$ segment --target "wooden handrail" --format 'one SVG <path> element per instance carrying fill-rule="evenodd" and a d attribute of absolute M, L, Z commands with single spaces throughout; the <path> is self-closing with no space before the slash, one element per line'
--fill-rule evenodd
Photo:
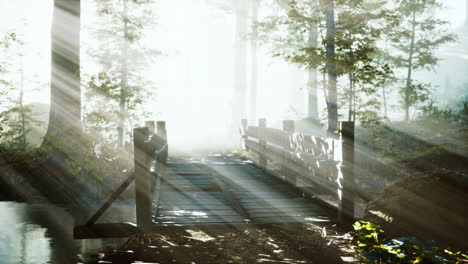
<path fill-rule="evenodd" d="M 157 171 L 158 166 L 156 166 L 154 173 L 151 173 L 151 165 L 153 162 L 165 164 L 168 157 L 167 152 L 168 154 L 167 134 L 164 121 L 157 121 L 157 130 L 155 134 L 150 135 L 148 131 L 155 131 L 154 126 L 154 122 L 145 124 L 153 126 L 150 128 L 146 127 L 134 129 L 134 153 L 135 175 L 136 173 L 135 182 L 136 216 L 137 220 L 137 227 L 145 231 L 151 229 L 152 220 L 151 207 L 152 209 L 153 191 L 158 193 L 158 190 L 150 187 L 158 183 L 157 179 L 160 175 Z"/>
<path fill-rule="evenodd" d="M 159 175 L 157 169 L 158 165 L 167 163 L 168 153 L 167 134 L 166 134 L 164 121 L 158 121 L 158 130 L 155 134 L 155 121 L 146 121 L 144 128 L 135 128 L 133 132 L 134 138 L 134 167 L 124 175 L 124 179 L 106 201 L 92 216 L 85 224 L 87 227 L 93 225 L 111 205 L 117 198 L 130 184 L 135 179 L 135 193 L 137 222 L 137 226 L 141 229 L 145 230 L 150 228 L 151 222 L 151 216 L 152 192 L 157 190 L 149 187 L 158 183 L 156 179 Z M 158 162 L 154 172 L 151 174 L 151 163 L 155 160 Z M 156 175 L 153 177 L 150 175 Z"/>
<path fill-rule="evenodd" d="M 338 218 L 342 221 L 345 217 L 354 216 L 354 177 L 353 173 L 354 159 L 354 122 L 340 122 L 340 139 L 318 137 L 294 132 L 294 120 L 283 120 L 283 130 L 266 127 L 266 119 L 259 119 L 259 126 L 247 126 L 247 120 L 243 119 L 241 123 L 241 132 L 243 147 L 246 151 L 251 151 L 258 155 L 258 165 L 266 170 L 268 161 L 273 161 L 279 164 L 283 168 L 290 172 L 294 172 L 302 181 L 311 182 L 320 186 L 336 197 L 338 209 Z M 288 174 L 287 182 L 296 185 L 296 177 Z"/>

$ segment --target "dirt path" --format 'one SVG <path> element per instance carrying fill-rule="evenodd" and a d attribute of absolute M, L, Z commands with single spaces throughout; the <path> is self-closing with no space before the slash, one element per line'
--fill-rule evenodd
<path fill-rule="evenodd" d="M 285 224 L 250 228 L 246 230 L 230 230 L 206 232 L 199 230 L 191 230 L 153 233 L 149 234 L 141 234 L 130 237 L 124 245 L 117 249 L 108 250 L 101 255 L 100 261 L 108 261 L 103 263 L 132 263 L 138 261 L 157 263 L 283 263 L 315 263 L 320 264 L 343 263 L 341 256 L 353 256 L 352 250 L 348 247 L 350 236 L 335 226 L 328 224 L 319 226 L 308 224 Z"/>

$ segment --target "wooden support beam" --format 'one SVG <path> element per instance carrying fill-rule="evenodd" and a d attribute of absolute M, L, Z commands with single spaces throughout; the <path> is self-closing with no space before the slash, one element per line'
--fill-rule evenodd
<path fill-rule="evenodd" d="M 116 199 L 130 184 L 135 178 L 135 175 L 133 167 L 132 169 L 128 171 L 124 177 L 124 179 L 117 189 L 115 190 L 107 200 L 96 212 L 86 223 L 86 227 L 94 224 L 110 206 Z"/>
<path fill-rule="evenodd" d="M 133 132 L 134 134 L 134 153 L 135 175 L 135 189 L 136 209 L 137 227 L 145 231 L 150 229 L 151 223 L 151 199 L 149 182 L 150 172 L 149 164 L 151 159 L 145 150 L 145 143 L 148 139 L 149 135 L 149 130 L 146 126 L 142 128 L 135 128 Z"/>
<path fill-rule="evenodd" d="M 73 234 L 73 239 L 86 239 L 109 238 L 120 238 L 129 237 L 134 234 L 143 232 L 137 227 L 133 224 L 129 223 L 104 223 L 102 224 L 94 224 L 90 226 L 87 225 L 74 227 Z"/>
<path fill-rule="evenodd" d="M 342 151 L 343 159 L 343 171 L 342 169 L 343 176 L 342 189 L 340 205 L 340 209 L 339 220 L 342 221 L 350 220 L 354 220 L 354 129 L 355 127 L 354 122 L 340 122 L 341 138 L 343 145 Z"/>

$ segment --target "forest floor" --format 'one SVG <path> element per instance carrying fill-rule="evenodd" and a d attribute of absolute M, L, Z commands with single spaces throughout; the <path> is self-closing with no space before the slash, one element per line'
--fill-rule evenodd
<path fill-rule="evenodd" d="M 118 248 L 109 248 L 100 253 L 98 258 L 93 263 L 134 263 L 138 261 L 156 263 L 284 263 L 310 263 L 325 264 L 343 263 L 342 255 L 345 260 L 352 260 L 355 253 L 350 245 L 351 235 L 344 229 L 332 224 L 323 224 L 317 225 L 305 224 L 256 226 L 246 229 L 230 229 L 214 231 L 191 230 L 171 231 L 162 231 L 157 233 L 137 234 L 129 238 L 125 244 Z"/>

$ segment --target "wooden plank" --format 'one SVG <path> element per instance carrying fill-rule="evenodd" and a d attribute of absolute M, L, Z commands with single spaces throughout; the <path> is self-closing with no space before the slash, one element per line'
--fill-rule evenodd
<path fill-rule="evenodd" d="M 110 196 L 106 201 L 96 212 L 86 223 L 87 227 L 95 223 L 99 218 L 111 205 L 117 198 L 130 184 L 135 178 L 135 176 L 134 169 L 133 168 L 128 171 L 124 177 L 124 179 L 118 187 Z"/>
<path fill-rule="evenodd" d="M 218 205 L 212 205 L 208 207 L 207 206 L 190 204 L 188 205 L 181 206 L 175 205 L 159 205 L 159 210 L 163 211 L 166 210 L 191 210 L 195 211 L 214 210 L 230 210 L 233 208 L 232 207 L 226 204 Z"/>
<path fill-rule="evenodd" d="M 257 217 L 250 219 L 255 223 L 275 223 L 279 224 L 284 223 L 297 223 L 318 222 L 333 222 L 333 219 L 325 216 L 323 217 L 296 217 L 298 218 L 292 217 Z"/>
<path fill-rule="evenodd" d="M 105 238 L 117 238 L 128 237 L 132 235 L 137 233 L 141 233 L 142 231 L 134 225 L 130 223 L 111 223 L 107 224 L 96 224 L 89 226 L 88 225 L 75 227 L 73 231 L 73 239 L 84 239 Z"/>
<path fill-rule="evenodd" d="M 200 217 L 171 217 L 168 216 L 164 217 L 158 217 L 156 220 L 161 223 L 169 222 L 176 223 L 190 223 L 211 222 L 242 222 L 245 220 L 239 216 L 227 216 L 223 217 L 219 216 L 213 217 L 204 217 L 206 218 Z"/>
<path fill-rule="evenodd" d="M 235 210 L 231 209 L 232 210 L 211 210 L 199 211 L 179 210 L 169 210 L 161 211 L 159 216 L 157 217 L 172 216 L 177 216 L 175 217 L 182 216 L 193 216 L 197 217 L 199 216 L 201 217 L 206 216 L 210 217 L 211 216 L 239 216 Z"/>
<path fill-rule="evenodd" d="M 249 208 L 248 210 L 249 214 L 264 213 L 308 213 L 312 212 L 313 213 L 320 212 L 324 212 L 323 208 L 307 206 L 303 206 L 299 207 L 295 207 L 297 208 L 292 207 L 276 208 L 278 207 L 271 208 L 265 207 L 253 208 Z"/>

